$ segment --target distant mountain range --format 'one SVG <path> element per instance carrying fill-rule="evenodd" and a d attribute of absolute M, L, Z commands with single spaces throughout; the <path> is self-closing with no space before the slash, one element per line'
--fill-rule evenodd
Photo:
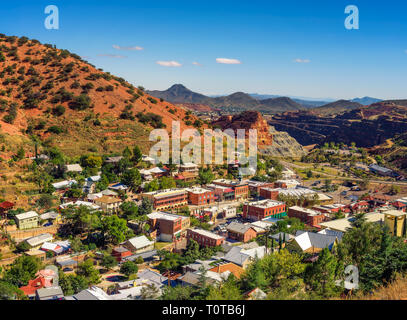
<path fill-rule="evenodd" d="M 372 97 L 357 98 L 350 100 L 341 100 L 337 101 L 328 98 L 324 101 L 319 99 L 309 100 L 298 97 L 285 97 L 277 95 L 259 94 L 255 93 L 249 94 L 242 92 L 237 92 L 229 95 L 219 96 L 209 96 L 194 92 L 190 90 L 181 84 L 175 84 L 165 91 L 153 90 L 147 92 L 152 96 L 163 99 L 175 104 L 194 105 L 206 105 L 214 109 L 220 109 L 225 112 L 229 112 L 233 113 L 248 110 L 256 110 L 265 113 L 273 114 L 282 112 L 312 109 L 319 113 L 326 114 L 334 114 L 355 109 L 364 105 L 368 105 L 382 101 Z"/>

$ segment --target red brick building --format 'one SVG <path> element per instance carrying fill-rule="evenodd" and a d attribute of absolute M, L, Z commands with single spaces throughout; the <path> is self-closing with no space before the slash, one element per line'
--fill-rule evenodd
<path fill-rule="evenodd" d="M 234 190 L 235 198 L 235 200 L 244 199 L 248 198 L 249 192 L 249 187 L 247 183 L 242 181 L 223 179 L 217 179 L 219 180 L 214 180 L 212 183 L 216 185 L 219 185 L 224 187 L 231 188 Z"/>
<path fill-rule="evenodd" d="M 154 230 L 158 230 L 158 236 L 161 241 L 168 241 L 170 242 L 183 236 L 184 232 L 190 225 L 190 218 L 185 216 L 176 215 L 167 213 L 159 212 L 154 212 L 146 216 L 149 218 L 149 223 L 153 231 Z"/>
<path fill-rule="evenodd" d="M 184 206 L 188 204 L 188 193 L 183 189 L 167 189 L 165 190 L 155 191 L 153 192 L 143 193 L 142 196 L 148 198 L 152 201 L 154 209 L 157 210 L 167 210 L 176 208 Z"/>
<path fill-rule="evenodd" d="M 324 213 L 314 210 L 300 207 L 296 206 L 295 206 L 288 208 L 288 210 L 287 215 L 290 217 L 294 217 L 299 219 L 304 223 L 311 226 L 318 226 L 320 223 L 325 221 L 326 217 Z"/>
<path fill-rule="evenodd" d="M 260 197 L 265 199 L 276 200 L 277 200 L 279 193 L 279 189 L 271 188 L 265 187 L 267 188 L 261 187 L 260 190 Z"/>
<path fill-rule="evenodd" d="M 219 246 L 224 243 L 225 239 L 225 238 L 211 232 L 205 230 L 199 229 L 187 229 L 187 240 L 190 241 L 191 239 L 196 241 L 201 246 L 208 247 L 212 247 Z"/>
<path fill-rule="evenodd" d="M 211 204 L 215 202 L 215 194 L 213 190 L 206 189 L 202 188 L 189 188 L 191 189 L 187 189 L 188 195 L 188 203 L 192 205 L 200 206 L 207 205 Z"/>
<path fill-rule="evenodd" d="M 263 220 L 263 219 L 271 217 L 272 218 L 281 218 L 286 216 L 286 206 L 283 202 L 272 200 L 260 200 L 262 201 L 253 202 L 244 204 L 243 209 L 243 218 L 255 221 Z"/>
<path fill-rule="evenodd" d="M 251 226 L 247 224 L 247 225 L 235 222 L 231 222 L 227 227 L 228 234 L 228 238 L 246 243 L 253 239 L 257 236 L 257 233 L 255 229 Z"/>
<path fill-rule="evenodd" d="M 115 257 L 118 262 L 121 262 L 124 258 L 132 255 L 131 251 L 126 248 L 122 246 L 121 246 L 114 248 L 112 251 L 112 256 Z"/>

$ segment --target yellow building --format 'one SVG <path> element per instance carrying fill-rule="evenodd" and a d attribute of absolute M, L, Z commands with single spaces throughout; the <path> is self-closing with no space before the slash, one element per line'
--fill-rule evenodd
<path fill-rule="evenodd" d="M 384 212 L 385 218 L 385 225 L 389 227 L 390 231 L 390 233 L 394 236 L 402 237 L 406 235 L 406 213 L 402 211 L 393 210 L 389 210 L 389 211 Z"/>

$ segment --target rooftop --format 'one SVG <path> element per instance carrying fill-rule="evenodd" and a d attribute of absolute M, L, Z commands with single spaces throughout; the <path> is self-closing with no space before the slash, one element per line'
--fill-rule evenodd
<path fill-rule="evenodd" d="M 147 215 L 148 218 L 151 219 L 160 219 L 172 221 L 179 219 L 179 218 L 184 219 L 188 218 L 189 217 L 178 215 L 172 214 L 164 212 L 152 212 L 152 213 Z"/>
<path fill-rule="evenodd" d="M 308 214 L 308 216 L 316 216 L 321 215 L 321 212 L 314 210 L 297 206 L 293 206 L 293 207 L 288 208 L 297 211 L 299 211 Z"/>
<path fill-rule="evenodd" d="M 261 201 L 251 202 L 247 203 L 249 206 L 259 208 L 265 209 L 274 207 L 282 205 L 284 205 L 284 203 L 279 201 L 273 200 L 259 200 Z"/>
<path fill-rule="evenodd" d="M 203 236 L 218 240 L 223 239 L 225 238 L 223 237 L 218 235 L 212 232 L 206 230 L 200 229 L 188 229 L 191 230 L 193 232 L 197 233 Z"/>
<path fill-rule="evenodd" d="M 16 219 L 21 220 L 37 217 L 39 217 L 38 213 L 34 211 L 30 211 L 23 213 L 15 215 Z"/>

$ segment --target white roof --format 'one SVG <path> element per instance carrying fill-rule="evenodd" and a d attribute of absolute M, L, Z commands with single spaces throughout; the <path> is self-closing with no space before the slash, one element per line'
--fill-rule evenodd
<path fill-rule="evenodd" d="M 208 192 L 212 192 L 212 190 L 207 189 L 199 187 L 195 187 L 186 189 L 188 192 L 195 194 L 200 194 Z"/>
<path fill-rule="evenodd" d="M 308 248 L 312 247 L 311 241 L 309 236 L 307 232 L 305 232 L 295 238 L 296 241 L 303 251 L 307 250 Z"/>
<path fill-rule="evenodd" d="M 309 216 L 314 216 L 321 215 L 322 213 L 318 211 L 310 209 L 297 206 L 289 207 L 289 209 L 290 209 L 301 212 L 305 213 Z"/>
<path fill-rule="evenodd" d="M 34 211 L 27 211 L 29 212 L 22 213 L 15 216 L 18 220 L 22 220 L 30 218 L 38 217 L 40 215 Z"/>
<path fill-rule="evenodd" d="M 81 164 L 68 164 L 67 166 L 66 164 L 67 172 L 82 172 L 83 170 L 81 166 L 79 165 Z"/>
<path fill-rule="evenodd" d="M 180 218 L 184 219 L 188 218 L 186 216 L 182 216 L 168 213 L 162 212 L 152 212 L 152 213 L 147 215 L 148 218 L 151 219 L 159 219 L 168 220 L 172 221 Z"/>
<path fill-rule="evenodd" d="M 209 231 L 201 229 L 189 229 L 192 230 L 194 232 L 207 237 L 218 240 L 219 239 L 223 239 L 225 238 Z"/>
<path fill-rule="evenodd" d="M 77 184 L 77 181 L 75 180 L 64 180 L 66 181 L 56 182 L 58 183 L 53 183 L 52 185 L 55 189 L 59 189 L 69 187 L 73 185 L 73 184 Z"/>
<path fill-rule="evenodd" d="M 285 204 L 284 203 L 279 201 L 273 200 L 260 200 L 262 201 L 250 202 L 248 204 L 249 206 L 259 208 L 270 208 L 275 207 L 281 205 Z"/>
<path fill-rule="evenodd" d="M 80 206 L 85 206 L 93 210 L 99 210 L 100 208 L 101 207 L 90 202 L 82 201 L 79 200 L 75 202 L 71 202 L 65 203 L 60 205 L 60 208 L 64 209 L 72 205 L 73 206 L 79 207 Z"/>
<path fill-rule="evenodd" d="M 34 247 L 38 245 L 42 244 L 45 242 L 50 241 L 53 239 L 53 235 L 49 233 L 45 233 L 37 236 L 26 239 L 26 241 L 30 246 Z"/>
<path fill-rule="evenodd" d="M 128 241 L 131 245 L 137 249 L 141 249 L 151 245 L 155 243 L 154 242 L 149 240 L 146 236 L 142 235 L 144 236 L 135 237 L 128 240 Z"/>
<path fill-rule="evenodd" d="M 288 185 L 290 184 L 299 185 L 302 183 L 297 180 L 293 179 L 286 179 L 284 180 L 278 180 L 275 182 L 280 183 L 284 183 Z"/>
<path fill-rule="evenodd" d="M 353 217 L 349 217 L 347 218 L 339 219 L 320 223 L 321 226 L 333 230 L 337 231 L 346 232 L 348 228 L 352 228 L 351 224 L 351 220 L 355 218 Z M 369 222 L 379 222 L 384 221 L 384 215 L 383 213 L 379 213 L 373 212 L 374 213 L 369 213 L 365 215 L 366 220 Z"/>

